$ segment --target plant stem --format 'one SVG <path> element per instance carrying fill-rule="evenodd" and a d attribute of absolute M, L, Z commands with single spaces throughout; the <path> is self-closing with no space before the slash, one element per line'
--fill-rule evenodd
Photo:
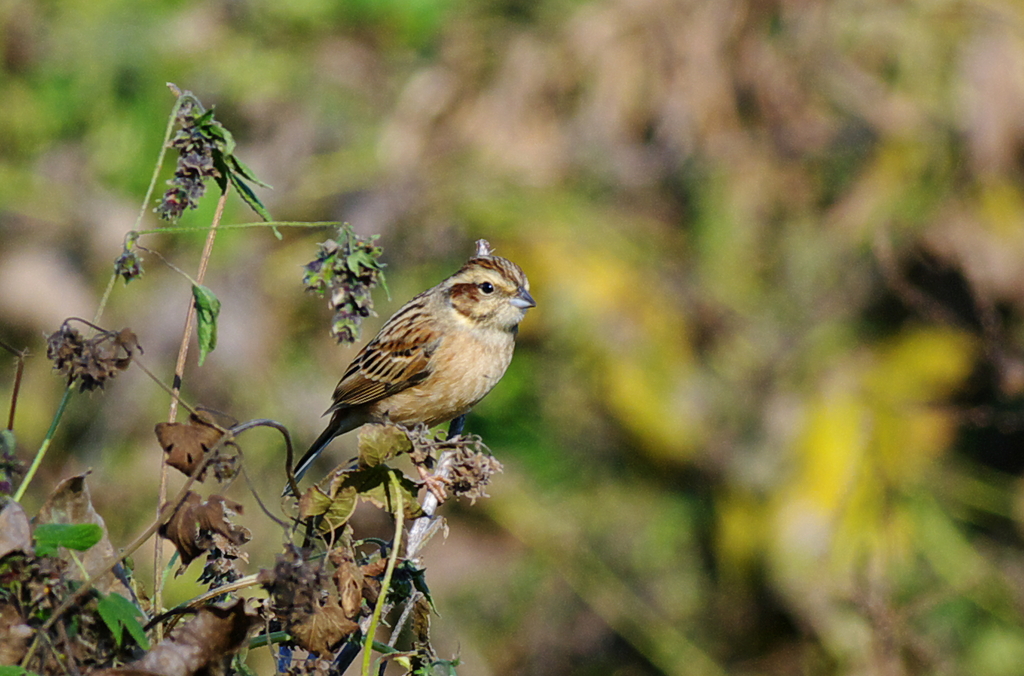
<path fill-rule="evenodd" d="M 110 296 L 118 275 L 116 273 L 112 274 L 103 294 L 93 319 L 93 324 L 99 324 L 100 320 Z"/>
<path fill-rule="evenodd" d="M 172 386 L 173 391 L 168 414 L 168 422 L 175 421 L 186 359 L 196 313 L 195 304 L 191 297 L 179 350 Z M 228 192 L 227 186 L 218 201 L 214 217 L 205 243 L 196 278 L 196 284 L 203 284 L 216 235 L 217 229 L 223 214 Z M 160 574 L 163 566 L 163 544 L 158 537 L 154 544 L 154 609 L 156 613 L 162 612 L 162 578 Z M 158 515 L 165 499 L 167 491 L 167 465 L 161 462 L 161 471 L 158 495 Z M 162 639 L 162 628 L 157 626 L 157 640 Z"/>
<path fill-rule="evenodd" d="M 395 512 L 395 535 L 380 591 L 365 639 L 362 672 L 363 676 L 370 676 L 371 659 L 375 632 L 381 616 L 401 546 L 401 541 L 404 525 L 404 497 L 396 477 L 393 472 L 389 477 L 393 492 L 396 497 Z"/>
<path fill-rule="evenodd" d="M 26 351 L 21 351 L 17 356 L 17 365 L 13 385 L 8 419 L 7 430 L 13 431 L 15 416 L 16 406 L 24 370 Z"/>
<path fill-rule="evenodd" d="M 72 392 L 72 383 L 66 387 L 62 398 L 55 413 L 49 429 L 25 477 L 14 496 L 14 501 L 20 502 L 28 486 L 41 463 L 55 434 L 58 425 L 65 411 Z"/>

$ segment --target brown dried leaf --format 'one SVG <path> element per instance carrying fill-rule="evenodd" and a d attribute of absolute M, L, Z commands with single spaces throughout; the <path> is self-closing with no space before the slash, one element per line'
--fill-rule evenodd
<path fill-rule="evenodd" d="M 158 423 L 154 428 L 159 443 L 167 455 L 165 462 L 187 476 L 191 476 L 197 464 L 201 462 L 206 453 L 213 448 L 223 435 L 223 432 L 209 422 L 193 415 L 187 423 Z M 201 482 L 205 474 L 205 469 L 197 478 Z"/>
<path fill-rule="evenodd" d="M 130 364 L 135 352 L 144 353 L 138 342 L 136 334 L 128 328 L 126 328 L 115 334 L 114 343 L 115 348 L 119 348 L 124 351 L 125 356 L 120 357 L 116 357 L 114 362 L 117 369 L 122 370 L 126 370 Z"/>
<path fill-rule="evenodd" d="M 33 552 L 30 523 L 24 510 L 19 503 L 11 500 L 4 507 L 0 514 L 0 559 L 14 551 L 20 551 L 31 555 Z"/>
<path fill-rule="evenodd" d="M 183 568 L 201 554 L 217 545 L 214 534 L 222 535 L 227 543 L 236 547 L 249 541 L 251 534 L 246 528 L 232 523 L 228 518 L 233 515 L 242 513 L 242 506 L 215 494 L 204 502 L 196 492 L 190 491 L 170 519 L 158 530 L 161 536 L 172 541 L 179 553 Z"/>
<path fill-rule="evenodd" d="M 413 608 L 412 617 L 412 631 L 413 635 L 412 642 L 414 648 L 420 649 L 432 652 L 429 635 L 430 627 L 430 617 L 432 610 L 429 600 L 423 595 L 418 595 Z"/>
<path fill-rule="evenodd" d="M 184 499 L 170 519 L 159 530 L 159 536 L 172 541 L 176 548 L 182 561 L 182 565 L 186 566 L 208 548 L 212 543 L 200 541 L 200 530 L 198 522 L 195 516 L 195 511 L 202 501 L 201 496 L 193 491 L 189 491 Z"/>
<path fill-rule="evenodd" d="M 387 565 L 387 559 L 378 559 L 378 560 L 365 564 L 361 568 L 364 577 L 362 591 L 363 597 L 371 607 L 376 603 L 380 593 L 381 587 L 381 580 L 376 579 L 384 575 Z"/>
<path fill-rule="evenodd" d="M 234 524 L 228 519 L 232 516 L 243 514 L 243 506 L 218 495 L 212 495 L 197 511 L 197 516 L 201 528 L 218 533 L 223 536 L 234 546 L 239 546 L 251 540 L 251 533 L 245 528 Z"/>
<path fill-rule="evenodd" d="M 358 624 L 348 618 L 342 608 L 335 602 L 318 609 L 308 615 L 301 621 L 290 626 L 289 631 L 297 644 L 307 650 L 323 655 L 330 653 L 341 641 L 358 629 Z"/>
<path fill-rule="evenodd" d="M 381 558 L 363 565 L 361 569 L 363 573 L 366 577 L 375 577 L 383 575 L 387 566 L 387 559 Z"/>
<path fill-rule="evenodd" d="M 259 620 L 247 611 L 244 600 L 239 600 L 230 606 L 223 608 L 212 606 L 202 608 L 195 617 L 175 631 L 170 638 L 157 645 L 141 659 L 122 668 L 103 671 L 106 676 L 131 676 L 143 672 L 165 676 L 191 676 L 198 673 L 207 674 L 225 673 L 232 657 L 245 645 L 250 630 Z"/>
<path fill-rule="evenodd" d="M 355 562 L 353 553 L 350 547 L 338 547 L 330 552 L 329 559 L 336 569 L 332 577 L 337 588 L 341 607 L 346 617 L 353 619 L 359 615 L 361 610 L 362 592 L 364 577 L 363 571 Z"/>
<path fill-rule="evenodd" d="M 34 632 L 14 606 L 4 603 L 0 608 L 0 665 L 17 665 L 24 656 Z"/>
<path fill-rule="evenodd" d="M 111 542 L 103 519 L 93 507 L 86 479 L 88 472 L 67 479 L 60 483 L 41 508 L 35 520 L 37 524 L 46 523 L 69 524 L 96 524 L 102 529 L 102 536 L 98 543 L 87 550 L 77 555 L 86 573 L 91 577 L 107 566 L 118 555 Z M 122 568 L 118 566 L 114 571 L 97 580 L 95 588 L 104 594 L 115 592 L 129 599 L 135 598 L 125 581 Z M 69 567 L 70 575 L 73 579 L 82 579 L 82 571 L 77 564 Z"/>

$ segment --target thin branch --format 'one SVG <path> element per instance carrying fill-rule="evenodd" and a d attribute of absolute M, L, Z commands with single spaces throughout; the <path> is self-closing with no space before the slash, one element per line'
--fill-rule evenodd
<path fill-rule="evenodd" d="M 189 345 L 196 313 L 195 304 L 191 296 L 179 351 L 172 384 L 173 394 L 169 408 L 168 421 L 175 422 L 179 397 Z M 204 246 L 196 279 L 198 284 L 202 284 L 207 270 L 218 226 L 222 217 L 229 187 L 226 186 L 217 203 L 215 214 Z M 154 609 L 158 612 L 162 605 L 162 578 L 160 574 L 163 563 L 162 543 L 158 539 L 154 545 Z M 163 504 L 167 491 L 167 466 L 161 463 L 161 472 L 158 493 L 158 505 Z M 157 639 L 161 638 L 161 628 L 157 627 Z"/>
<path fill-rule="evenodd" d="M 16 405 L 24 370 L 25 359 L 30 355 L 27 349 L 18 350 L 0 340 L 0 347 L 8 351 L 16 357 L 17 365 L 14 379 L 8 419 L 7 430 L 13 430 Z"/>

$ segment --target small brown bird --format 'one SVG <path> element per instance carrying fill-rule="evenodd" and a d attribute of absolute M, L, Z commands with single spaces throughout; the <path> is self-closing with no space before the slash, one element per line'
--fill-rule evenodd
<path fill-rule="evenodd" d="M 296 480 L 300 478 L 334 437 L 371 422 L 394 422 L 408 427 L 422 422 L 431 427 L 464 415 L 490 391 L 505 373 L 513 355 L 515 335 L 527 309 L 537 305 L 529 292 L 529 282 L 519 265 L 495 255 L 486 240 L 477 240 L 477 252 L 455 274 L 409 301 L 384 324 L 377 336 L 360 351 L 348 367 L 334 391 L 330 422 L 295 467 Z"/>

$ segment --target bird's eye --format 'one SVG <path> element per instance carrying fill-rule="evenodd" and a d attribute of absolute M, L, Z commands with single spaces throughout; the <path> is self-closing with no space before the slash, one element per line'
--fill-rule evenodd
<path fill-rule="evenodd" d="M 494 290 L 494 286 L 489 282 L 484 282 L 478 285 L 478 286 L 481 291 L 486 294 L 491 294 Z"/>

